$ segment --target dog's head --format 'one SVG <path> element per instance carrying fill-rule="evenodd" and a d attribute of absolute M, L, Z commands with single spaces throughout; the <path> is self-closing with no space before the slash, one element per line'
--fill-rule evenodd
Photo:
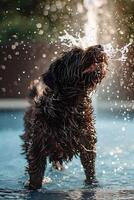
<path fill-rule="evenodd" d="M 83 50 L 80 48 L 74 48 L 70 51 L 63 54 L 61 58 L 58 59 L 50 65 L 49 71 L 42 75 L 43 79 L 43 80 L 49 87 L 53 89 L 56 88 L 62 89 L 67 88 L 76 88 L 80 87 L 87 88 L 94 88 L 97 84 L 101 82 L 101 80 L 105 77 L 107 64 L 107 57 L 102 46 L 100 45 L 96 45 L 90 47 L 85 50 Z"/>

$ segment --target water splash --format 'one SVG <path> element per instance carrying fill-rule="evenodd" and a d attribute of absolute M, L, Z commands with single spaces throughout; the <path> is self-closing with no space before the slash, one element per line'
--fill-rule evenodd
<path fill-rule="evenodd" d="M 127 59 L 127 54 L 129 50 L 129 46 L 133 43 L 129 43 L 124 46 L 120 48 L 114 48 L 111 43 L 107 43 L 109 44 L 102 45 L 104 46 L 104 50 L 107 54 L 108 55 L 110 60 L 116 61 L 120 61 L 124 63 Z"/>
<path fill-rule="evenodd" d="M 75 37 L 71 35 L 65 30 L 64 29 L 65 35 L 61 36 L 60 38 L 61 44 L 66 46 L 69 47 L 75 47 L 73 46 L 79 47 L 83 49 L 85 49 L 92 45 L 95 45 L 97 40 L 93 40 L 91 41 L 86 35 L 82 38 L 81 36 L 80 38 L 80 34 L 77 34 Z M 103 44 L 104 50 L 107 54 L 110 60 L 115 60 L 125 62 L 127 59 L 127 54 L 129 50 L 129 46 L 133 43 L 129 43 L 122 47 L 121 48 L 117 47 L 113 47 L 112 43 L 107 43 L 109 44 Z"/>
<path fill-rule="evenodd" d="M 87 9 L 86 16 L 86 23 L 84 25 L 84 36 L 82 37 L 81 38 L 79 32 L 78 34 L 77 32 L 75 36 L 70 35 L 65 29 L 64 32 L 65 34 L 62 36 L 60 38 L 62 44 L 69 47 L 75 46 L 80 47 L 84 49 L 85 49 L 90 46 L 93 45 L 97 44 L 97 38 L 98 20 L 98 14 L 99 8 L 100 8 L 107 3 L 107 0 L 84 0 L 83 3 L 83 9 L 84 7 L 86 11 Z"/>
<path fill-rule="evenodd" d="M 61 42 L 62 45 L 69 47 L 71 47 L 75 46 L 83 48 L 82 45 L 82 39 L 78 33 L 77 32 L 75 37 L 71 35 L 65 30 L 64 31 L 65 34 L 61 36 L 59 36 L 59 38 Z"/>
<path fill-rule="evenodd" d="M 80 37 L 80 34 L 78 33 L 77 32 L 75 36 L 70 35 L 65 29 L 64 32 L 66 34 L 60 37 L 61 44 L 66 46 L 71 47 L 76 46 L 85 49 L 90 46 L 93 45 L 97 44 L 97 27 L 98 7 L 102 6 L 102 2 L 103 3 L 106 1 L 104 0 L 84 0 L 83 6 L 84 6 L 87 11 L 86 20 L 86 22 L 84 26 L 84 37 Z"/>
<path fill-rule="evenodd" d="M 85 35 L 82 39 L 78 33 L 75 37 L 71 35 L 66 31 L 64 31 L 65 33 L 66 34 L 60 37 L 61 43 L 61 44 L 66 46 L 69 47 L 75 47 L 73 46 L 79 47 L 83 49 L 85 49 L 90 46 L 93 45 L 95 45 L 97 40 L 92 40 L 92 41 Z M 112 43 L 108 43 L 103 45 L 104 49 L 104 50 L 107 54 L 110 60 L 117 61 L 125 62 L 127 59 L 127 54 L 129 50 L 129 46 L 133 43 L 129 43 L 122 47 L 121 48 L 117 47 L 113 47 Z"/>
<path fill-rule="evenodd" d="M 81 38 L 80 33 L 76 33 L 74 36 L 70 34 L 65 30 L 64 31 L 64 35 L 60 36 L 59 38 L 61 42 L 61 46 L 62 45 L 69 47 L 79 47 L 83 49 L 85 49 L 92 45 L 93 45 L 97 44 L 98 26 L 98 11 L 103 5 L 107 3 L 107 1 L 105 0 L 84 0 L 83 6 L 86 8 L 87 12 L 87 20 L 84 26 L 84 36 L 82 37 Z M 123 63 L 127 60 L 127 52 L 128 54 L 129 46 L 132 44 L 130 43 L 129 43 L 122 47 L 121 48 L 117 47 L 113 47 L 112 42 L 110 43 L 102 45 L 104 46 L 104 50 L 107 54 L 109 58 L 109 60 L 113 60 L 120 61 Z"/>

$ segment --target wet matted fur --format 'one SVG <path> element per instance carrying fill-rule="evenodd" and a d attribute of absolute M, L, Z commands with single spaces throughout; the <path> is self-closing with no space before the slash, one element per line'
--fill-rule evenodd
<path fill-rule="evenodd" d="M 95 168 L 96 146 L 96 133 L 94 125 L 93 111 L 90 94 L 96 87 L 96 86 L 104 77 L 106 72 L 107 60 L 106 55 L 101 45 L 96 45 L 83 50 L 80 48 L 75 48 L 65 53 L 51 64 L 47 72 L 42 75 L 40 80 L 34 81 L 30 87 L 29 97 L 31 98 L 30 102 L 30 106 L 26 112 L 24 117 L 25 127 L 25 132 L 22 136 L 23 142 L 24 140 L 23 149 L 28 163 L 29 183 L 29 189 L 36 189 L 41 188 L 44 174 L 48 158 L 56 168 L 62 168 L 63 162 L 67 162 L 72 160 L 73 156 L 80 156 L 81 162 L 84 168 L 87 183 L 92 183 L 95 177 Z"/>

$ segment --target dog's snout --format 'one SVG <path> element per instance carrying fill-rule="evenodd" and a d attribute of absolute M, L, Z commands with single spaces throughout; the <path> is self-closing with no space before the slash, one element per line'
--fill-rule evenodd
<path fill-rule="evenodd" d="M 96 45 L 96 46 L 99 50 L 104 51 L 104 50 L 103 46 L 99 44 L 100 45 Z"/>

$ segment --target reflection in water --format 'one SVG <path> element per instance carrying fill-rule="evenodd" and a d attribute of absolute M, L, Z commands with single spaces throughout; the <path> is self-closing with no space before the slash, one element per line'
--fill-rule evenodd
<path fill-rule="evenodd" d="M 133 200 L 134 195 L 134 191 L 132 190 L 122 190 L 116 191 L 100 189 L 85 190 L 81 190 L 59 191 L 51 191 L 51 192 L 44 190 L 33 191 L 19 190 L 21 191 L 13 190 L 1 190 L 0 188 L 0 199 L 8 199 L 31 200 L 72 200 L 113 200 L 111 199 L 117 200 L 115 199 L 125 200 L 129 199 Z"/>

